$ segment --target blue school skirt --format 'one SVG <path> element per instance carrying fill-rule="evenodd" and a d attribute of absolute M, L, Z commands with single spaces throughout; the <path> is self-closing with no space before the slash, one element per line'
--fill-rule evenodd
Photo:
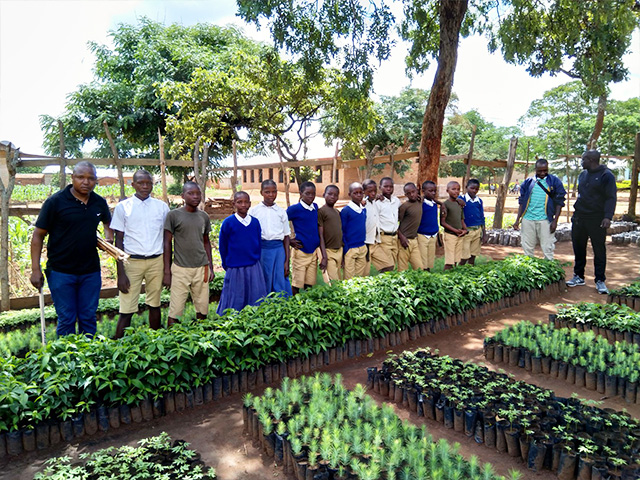
<path fill-rule="evenodd" d="M 253 265 L 245 267 L 228 268 L 225 274 L 224 281 L 219 303 L 216 312 L 218 315 L 222 315 L 226 309 L 234 309 L 239 311 L 247 305 L 257 305 L 268 293 L 265 286 L 264 277 L 259 261 Z"/>
<path fill-rule="evenodd" d="M 292 294 L 291 285 L 289 279 L 284 276 L 285 251 L 284 250 L 283 241 L 279 240 L 262 240 L 261 255 L 260 261 L 264 275 L 267 292 L 282 292 L 287 296 Z"/>

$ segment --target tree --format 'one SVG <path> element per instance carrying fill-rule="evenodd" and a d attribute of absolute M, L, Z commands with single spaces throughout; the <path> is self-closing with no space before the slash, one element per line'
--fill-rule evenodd
<path fill-rule="evenodd" d="M 609 84 L 619 82 L 627 78 L 628 71 L 623 62 L 623 56 L 629 47 L 634 29 L 640 25 L 640 4 L 635 0 L 554 0 L 547 2 L 532 0 L 511 0 L 512 8 L 502 20 L 497 31 L 504 57 L 508 62 L 527 65 L 527 70 L 534 78 L 548 72 L 552 75 L 563 73 L 582 82 L 588 99 L 598 99 L 598 109 L 592 132 L 586 144 L 594 148 L 603 128 Z"/>

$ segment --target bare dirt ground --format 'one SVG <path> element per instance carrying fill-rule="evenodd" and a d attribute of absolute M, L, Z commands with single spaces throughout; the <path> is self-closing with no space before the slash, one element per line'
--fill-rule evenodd
<path fill-rule="evenodd" d="M 237 394 L 214 403 L 198 407 L 188 412 L 154 420 L 143 425 L 134 425 L 84 438 L 79 442 L 35 452 L 7 461 L 0 461 L 0 479 L 31 480 L 36 472 L 42 470 L 44 461 L 51 457 L 66 455 L 76 458 L 78 453 L 125 444 L 133 445 L 140 439 L 166 431 L 175 439 L 185 439 L 201 454 L 204 461 L 217 470 L 218 478 L 225 480 L 263 480 L 288 477 L 256 448 L 242 432 L 241 395 Z M 587 285 L 570 289 L 558 295 L 548 295 L 536 302 L 512 308 L 475 320 L 465 325 L 411 342 L 393 350 L 398 353 L 403 350 L 425 347 L 437 348 L 441 353 L 477 363 L 484 363 L 482 351 L 483 339 L 500 329 L 522 320 L 546 321 L 549 313 L 554 313 L 556 303 L 573 303 L 581 301 L 606 302 L 606 297 L 597 293 L 593 283 L 592 257 L 588 256 Z M 426 425 L 436 439 L 443 438 L 461 444 L 460 451 L 464 456 L 477 455 L 482 462 L 491 462 L 499 473 L 506 475 L 510 468 L 521 470 L 524 479 L 548 480 L 557 478 L 548 471 L 536 473 L 528 470 L 522 461 L 477 444 L 471 439 L 428 420 Z M 640 270 L 640 258 L 638 246 L 608 246 L 608 288 L 617 288 L 637 278 Z M 366 380 L 366 367 L 380 365 L 387 355 L 384 351 L 368 358 L 364 357 L 323 368 L 327 372 L 343 374 L 347 387 Z M 569 396 L 575 391 L 572 386 L 542 374 L 534 375 L 522 369 L 501 366 L 515 377 L 555 391 L 559 396 Z M 636 417 L 640 417 L 640 405 L 629 405 L 619 398 L 603 398 L 596 392 L 579 389 L 578 394 L 584 398 L 602 401 L 602 406 L 620 410 L 625 408 Z M 483 254 L 499 260 L 510 253 L 520 253 L 520 249 L 492 245 L 483 247 Z M 557 243 L 556 257 L 563 262 L 573 262 L 571 243 Z M 398 415 L 418 424 L 425 421 L 401 407 L 395 407 Z M 372 391 L 372 396 L 379 402 L 387 401 Z M 572 275 L 572 267 L 568 265 L 564 268 L 568 276 Z M 488 368 L 497 368 L 492 364 L 488 364 Z"/>

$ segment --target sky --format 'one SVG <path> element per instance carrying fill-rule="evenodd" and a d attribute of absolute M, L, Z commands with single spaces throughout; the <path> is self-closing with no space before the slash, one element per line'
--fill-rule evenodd
<path fill-rule="evenodd" d="M 110 44 L 108 32 L 120 23 L 135 23 L 137 18 L 144 16 L 166 24 L 179 23 L 186 25 L 202 22 L 239 25 L 253 39 L 270 42 L 268 29 L 258 30 L 235 16 L 235 0 L 0 0 L 0 140 L 9 140 L 23 152 L 36 154 L 44 153 L 38 115 L 45 114 L 57 116 L 63 112 L 66 97 L 81 84 L 91 81 L 94 58 L 87 45 L 90 40 L 102 44 Z M 507 64 L 499 54 L 488 54 L 485 38 L 473 37 L 461 41 L 453 88 L 459 99 L 458 106 L 461 112 L 476 109 L 488 120 L 499 126 L 514 126 L 533 100 L 540 98 L 544 92 L 570 80 L 567 76 L 531 78 L 524 67 Z M 430 89 L 435 71 L 435 64 L 426 72 L 410 81 L 403 70 L 406 45 L 400 44 L 393 50 L 391 59 L 381 65 L 375 74 L 374 87 L 376 95 L 397 95 L 404 86 Z M 640 35 L 637 30 L 624 61 L 631 74 L 626 82 L 613 85 L 611 98 L 622 100 L 640 95 Z M 309 156 L 333 156 L 333 147 L 324 147 L 319 140 L 310 150 Z"/>

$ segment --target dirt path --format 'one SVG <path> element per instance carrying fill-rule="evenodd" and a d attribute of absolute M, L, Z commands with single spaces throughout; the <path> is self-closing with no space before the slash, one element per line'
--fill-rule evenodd
<path fill-rule="evenodd" d="M 45 460 L 53 456 L 68 455 L 75 458 L 78 453 L 92 451 L 114 445 L 133 444 L 140 439 L 166 431 L 175 439 L 181 438 L 187 440 L 208 465 L 215 467 L 221 480 L 263 480 L 287 477 L 255 448 L 242 433 L 241 395 L 237 394 L 212 404 L 205 405 L 185 413 L 150 421 L 143 427 L 133 425 L 83 439 L 82 443 L 75 443 L 25 455 L 7 462 L 0 461 L 0 479 L 30 480 L 43 466 Z M 554 312 L 556 303 L 573 303 L 581 301 L 605 302 L 607 297 L 597 294 L 594 287 L 592 258 L 588 257 L 587 286 L 571 289 L 559 295 L 545 297 L 536 302 L 505 310 L 437 335 L 422 338 L 393 350 L 398 353 L 403 350 L 428 346 L 439 349 L 440 353 L 483 364 L 482 346 L 484 337 L 506 326 L 522 320 L 545 321 L 549 313 Z M 445 438 L 451 442 L 459 442 L 464 456 L 477 455 L 482 462 L 491 462 L 499 473 L 506 475 L 509 469 L 516 468 L 524 474 L 523 479 L 551 480 L 557 478 L 548 471 L 537 473 L 529 471 L 522 461 L 497 452 L 432 421 L 427 421 L 426 425 L 435 438 Z M 640 258 L 638 246 L 608 246 L 608 287 L 616 288 L 638 277 L 640 269 Z M 327 372 L 343 374 L 347 386 L 366 381 L 365 367 L 380 365 L 387 354 L 382 352 L 369 358 L 365 357 L 324 368 Z M 508 367 L 504 369 L 519 379 L 552 389 L 560 396 L 570 396 L 575 389 L 562 381 L 543 375 L 533 375 L 523 369 Z M 619 410 L 626 408 L 633 416 L 640 417 L 640 405 L 628 405 L 619 398 L 606 398 L 601 406 Z M 511 253 L 520 253 L 520 248 L 493 246 L 483 247 L 483 253 L 498 260 Z M 564 242 L 557 245 L 557 258 L 563 262 L 572 262 L 573 257 L 570 243 Z M 398 416 L 419 424 L 425 420 L 401 408 L 396 408 Z M 583 398 L 601 400 L 601 394 L 582 389 L 577 393 Z M 372 396 L 379 402 L 386 400 L 371 391 Z M 572 266 L 566 266 L 567 275 L 572 274 Z"/>

